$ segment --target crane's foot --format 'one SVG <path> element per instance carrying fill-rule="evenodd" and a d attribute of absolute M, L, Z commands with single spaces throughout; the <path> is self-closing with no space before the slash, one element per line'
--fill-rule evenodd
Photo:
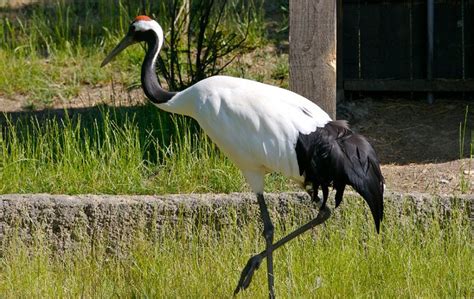
<path fill-rule="evenodd" d="M 242 271 L 238 284 L 234 292 L 234 296 L 235 295 L 241 290 L 243 290 L 247 289 L 251 282 L 254 273 L 259 267 L 265 255 L 259 254 L 256 255 L 252 257 L 251 257 Z"/>

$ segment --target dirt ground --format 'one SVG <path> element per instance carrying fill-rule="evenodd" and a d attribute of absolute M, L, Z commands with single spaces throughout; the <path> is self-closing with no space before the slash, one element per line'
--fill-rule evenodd
<path fill-rule="evenodd" d="M 433 105 L 428 105 L 423 98 L 413 100 L 402 98 L 365 97 L 360 99 L 352 100 L 348 99 L 338 105 L 338 119 L 347 119 L 354 130 L 366 136 L 374 146 L 382 164 L 382 170 L 386 180 L 387 189 L 394 191 L 409 192 L 415 191 L 442 194 L 454 194 L 467 193 L 474 194 L 474 159 L 469 159 L 469 146 L 474 134 L 474 100 L 446 99 L 437 99 Z M 98 99 L 106 99 L 107 104 L 116 105 L 130 105 L 146 101 L 140 90 L 127 91 L 123 88 L 104 86 L 100 86 L 82 91 L 79 97 L 66 104 L 56 103 L 53 108 L 60 108 L 79 109 L 99 104 Z M 24 98 L 20 97 L 15 100 L 0 97 L 0 110 L 17 114 L 28 106 Z M 467 119 L 464 149 L 464 159 L 460 159 L 460 125 Z M 466 118 L 466 108 L 470 104 L 471 108 Z"/>
<path fill-rule="evenodd" d="M 387 188 L 394 191 L 410 192 L 414 191 L 443 194 L 474 193 L 474 159 L 469 159 L 470 144 L 474 134 L 474 100 L 446 99 L 437 99 L 433 105 L 429 105 L 424 99 L 411 100 L 406 98 L 398 99 L 378 97 L 366 98 L 338 103 L 338 118 L 347 119 L 354 130 L 366 136 L 374 146 L 382 163 L 382 170 L 386 180 Z M 460 159 L 460 125 L 467 120 L 464 147 L 464 159 Z M 466 108 L 469 104 L 470 108 L 466 118 Z"/>

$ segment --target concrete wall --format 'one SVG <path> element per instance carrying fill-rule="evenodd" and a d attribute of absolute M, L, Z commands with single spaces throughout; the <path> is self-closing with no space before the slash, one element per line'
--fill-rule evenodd
<path fill-rule="evenodd" d="M 0 245 L 5 242 L 12 236 L 19 236 L 24 240 L 31 240 L 40 232 L 58 250 L 72 249 L 79 244 L 106 238 L 111 251 L 119 250 L 123 244 L 127 244 L 139 233 L 150 235 L 156 234 L 163 225 L 175 224 L 179 221 L 190 221 L 189 225 L 198 218 L 204 223 L 218 228 L 231 223 L 244 223 L 259 216 L 255 196 L 249 193 L 235 193 L 231 194 L 195 194 L 159 196 L 88 195 L 79 195 L 75 196 L 42 194 L 12 194 L 0 195 Z M 471 216 L 474 194 L 456 198 L 445 196 L 434 198 L 430 195 L 414 193 L 410 194 L 386 193 L 386 207 L 402 210 L 408 203 L 413 211 L 421 216 L 430 214 L 436 211 L 443 215 L 449 212 L 454 203 L 470 210 Z M 311 217 L 307 214 L 316 215 L 317 210 L 305 193 L 284 193 L 280 194 L 265 194 L 272 213 L 284 216 L 291 213 L 305 215 L 305 219 Z"/>

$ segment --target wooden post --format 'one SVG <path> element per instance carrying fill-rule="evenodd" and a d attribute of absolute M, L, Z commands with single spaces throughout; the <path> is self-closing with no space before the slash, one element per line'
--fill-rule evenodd
<path fill-rule="evenodd" d="M 337 58 L 336 65 L 336 104 L 343 101 L 345 97 L 344 87 L 343 64 L 343 13 L 342 0 L 336 0 L 337 4 L 336 10 L 337 8 L 336 16 L 337 20 L 336 27 L 336 54 Z"/>
<path fill-rule="evenodd" d="M 334 120 L 336 116 L 336 13 L 336 0 L 290 0 L 290 88 L 295 92 L 313 101 L 329 114 Z"/>

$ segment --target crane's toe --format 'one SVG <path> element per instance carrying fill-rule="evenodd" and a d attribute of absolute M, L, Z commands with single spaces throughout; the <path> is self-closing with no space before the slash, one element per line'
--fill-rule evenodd
<path fill-rule="evenodd" d="M 250 258 L 246 265 L 242 271 L 241 276 L 239 280 L 239 282 L 234 292 L 234 295 L 238 293 L 240 290 L 248 288 L 251 282 L 254 273 L 259 267 L 263 258 L 265 257 L 260 254 L 259 254 Z"/>

